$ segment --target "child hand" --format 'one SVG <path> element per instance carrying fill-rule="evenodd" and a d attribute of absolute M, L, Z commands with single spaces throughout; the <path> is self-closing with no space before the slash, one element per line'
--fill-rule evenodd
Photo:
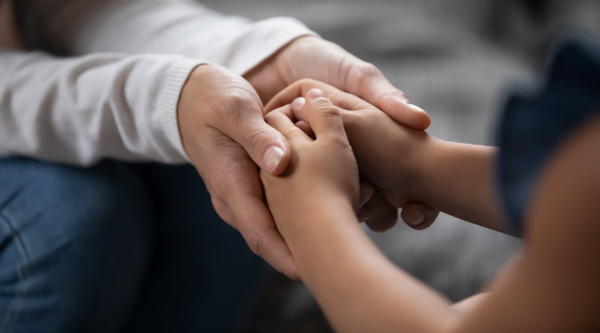
<path fill-rule="evenodd" d="M 344 130 L 343 120 L 337 107 L 318 89 L 309 90 L 303 110 L 304 121 L 309 124 L 314 134 L 312 138 L 295 125 L 288 116 L 291 112 L 289 105 L 269 113 L 265 118 L 267 123 L 282 133 L 288 141 L 291 149 L 291 161 L 285 172 L 279 177 L 261 171 L 261 177 L 266 195 L 267 202 L 279 230 L 286 242 L 290 242 L 310 221 L 311 213 L 324 206 L 346 207 L 356 210 L 359 199 L 359 183 L 358 166 Z"/>
<path fill-rule="evenodd" d="M 388 116 L 372 105 L 353 95 L 341 91 L 324 83 L 313 80 L 302 80 L 293 84 L 277 95 L 267 105 L 264 111 L 268 112 L 281 105 L 291 104 L 290 108 L 281 110 L 289 110 L 289 115 L 298 127 L 310 134 L 311 130 L 309 125 L 305 122 L 306 116 L 306 108 L 302 96 L 309 90 L 315 88 L 321 89 L 334 105 L 338 107 L 343 120 L 347 135 L 358 163 L 360 174 L 373 183 L 389 202 L 396 207 L 403 207 L 402 217 L 408 225 L 416 229 L 425 229 L 435 220 L 439 212 L 427 206 L 413 201 L 420 198 L 418 177 L 420 168 L 420 153 L 432 138 L 424 132 L 412 130 L 395 122 Z"/>

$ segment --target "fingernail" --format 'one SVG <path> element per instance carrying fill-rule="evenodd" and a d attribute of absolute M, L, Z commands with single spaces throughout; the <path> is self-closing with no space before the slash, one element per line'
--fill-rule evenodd
<path fill-rule="evenodd" d="M 322 90 L 318 89 L 312 89 L 308 94 L 308 98 L 312 100 L 319 98 L 324 97 L 324 94 Z"/>
<path fill-rule="evenodd" d="M 420 107 L 415 105 L 411 103 L 407 103 L 407 104 L 412 110 L 420 112 L 427 112 L 421 108 Z"/>
<path fill-rule="evenodd" d="M 359 201 L 359 207 L 361 207 L 365 205 L 366 203 L 370 198 L 374 192 L 374 190 L 372 189 L 366 189 L 361 191 L 360 190 Z"/>
<path fill-rule="evenodd" d="M 414 226 L 416 226 L 424 222 L 425 218 L 425 214 L 423 212 L 419 211 L 408 216 L 405 221 L 410 224 Z"/>
<path fill-rule="evenodd" d="M 291 105 L 292 111 L 297 112 L 305 105 L 305 98 L 303 97 L 299 97 L 294 100 Z"/>
<path fill-rule="evenodd" d="M 271 173 L 275 170 L 282 159 L 284 155 L 284 152 L 280 147 L 276 146 L 270 146 L 266 151 L 264 155 L 264 168 L 270 173 Z"/>

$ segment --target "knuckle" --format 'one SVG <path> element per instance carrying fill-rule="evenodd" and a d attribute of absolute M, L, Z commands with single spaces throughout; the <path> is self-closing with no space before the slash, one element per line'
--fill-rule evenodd
<path fill-rule="evenodd" d="M 304 78 L 297 81 L 296 82 L 297 85 L 304 86 L 313 86 L 317 84 L 319 82 L 313 79 L 308 78 Z"/>
<path fill-rule="evenodd" d="M 320 117 L 333 119 L 340 118 L 341 120 L 341 114 L 338 108 L 330 103 L 320 103 L 317 107 L 315 111 L 315 114 Z"/>
<path fill-rule="evenodd" d="M 231 225 L 232 225 L 233 222 L 228 207 L 220 200 L 214 197 L 211 197 L 211 201 L 215 210 L 220 217 L 227 223 Z"/>
<path fill-rule="evenodd" d="M 251 128 L 251 129 L 246 131 L 243 135 L 244 144 L 249 151 L 256 149 L 260 150 L 262 148 L 272 141 L 271 138 L 271 132 L 264 129 Z"/>
<path fill-rule="evenodd" d="M 257 233 L 253 231 L 249 231 L 251 232 L 245 232 L 243 236 L 250 249 L 257 255 L 262 257 L 261 238 L 261 236 Z"/>
<path fill-rule="evenodd" d="M 296 271 L 290 268 L 285 267 L 287 268 L 277 269 L 277 270 L 284 275 L 293 280 L 296 281 L 300 280 L 300 277 Z"/>
<path fill-rule="evenodd" d="M 370 63 L 366 62 L 363 62 L 362 64 L 358 66 L 362 76 L 369 77 L 377 76 L 382 75 L 381 71 L 374 65 Z"/>
<path fill-rule="evenodd" d="M 230 85 L 228 93 L 219 100 L 220 105 L 218 108 L 218 115 L 225 123 L 237 125 L 243 124 L 248 117 L 259 116 L 262 118 L 262 108 L 261 103 L 256 94 L 243 84 L 234 83 Z"/>
<path fill-rule="evenodd" d="M 328 142 L 332 145 L 339 148 L 350 148 L 350 146 L 348 140 L 346 136 L 341 134 L 331 135 L 327 137 Z"/>
<path fill-rule="evenodd" d="M 382 99 L 402 99 L 406 101 L 406 102 L 410 102 L 410 101 L 405 93 L 399 89 L 393 88 L 390 92 L 382 97 Z"/>
<path fill-rule="evenodd" d="M 367 62 L 361 61 L 360 63 L 352 67 L 349 71 L 347 81 L 352 92 L 353 91 L 358 91 L 359 87 L 360 87 L 377 77 L 382 76 L 381 72 L 376 66 L 372 64 Z"/>
<path fill-rule="evenodd" d="M 327 98 L 321 98 L 314 100 L 315 108 L 315 112 L 321 114 L 326 114 L 335 116 L 336 115 L 340 115 L 340 113 L 338 107 L 332 104 L 330 100 Z"/>
<path fill-rule="evenodd" d="M 265 122 L 267 122 L 267 124 L 273 123 L 276 119 L 279 116 L 275 113 L 280 111 L 272 111 L 265 115 L 264 120 L 265 118 Z"/>
<path fill-rule="evenodd" d="M 239 111 L 247 109 L 256 105 L 256 101 L 252 95 L 241 88 L 233 88 L 226 97 L 223 101 L 223 107 L 227 109 L 227 111 L 232 112 L 236 114 L 241 114 Z"/>

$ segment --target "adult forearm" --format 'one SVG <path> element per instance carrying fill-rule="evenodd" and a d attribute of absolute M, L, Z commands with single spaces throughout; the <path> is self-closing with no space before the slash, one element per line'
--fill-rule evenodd
<path fill-rule="evenodd" d="M 420 151 L 421 157 L 420 169 L 416 172 L 419 176 L 414 179 L 416 192 L 418 199 L 443 212 L 470 222 L 498 231 L 507 232 L 508 229 L 505 224 L 496 193 L 494 181 L 495 177 L 495 161 L 497 149 L 493 147 L 456 143 L 435 139 L 427 141 L 427 146 Z"/>
<path fill-rule="evenodd" d="M 117 52 L 131 54 L 157 53 L 162 54 L 175 54 L 211 62 L 226 67 L 236 74 L 242 75 L 292 40 L 303 35 L 316 35 L 297 20 L 289 18 L 276 18 L 255 22 L 236 16 L 227 16 L 210 10 L 195 1 L 187 0 L 79 0 L 61 1 L 59 5 L 50 6 L 51 1 L 39 1 L 35 1 L 32 10 L 40 14 L 40 33 L 45 43 L 54 51 L 61 54 L 78 55 L 100 52 Z M 64 20 L 64 17 L 77 17 L 78 19 Z"/>
<path fill-rule="evenodd" d="M 0 155 L 23 155 L 49 160 L 82 165 L 88 165 L 107 157 L 126 160 L 157 161 L 171 163 L 181 163 L 187 161 L 180 139 L 177 124 L 177 105 L 181 89 L 190 73 L 199 63 L 185 58 L 172 56 L 128 56 L 116 54 L 97 54 L 87 57 L 59 59 L 42 53 L 0 52 L 0 85 L 3 89 L 0 94 Z"/>

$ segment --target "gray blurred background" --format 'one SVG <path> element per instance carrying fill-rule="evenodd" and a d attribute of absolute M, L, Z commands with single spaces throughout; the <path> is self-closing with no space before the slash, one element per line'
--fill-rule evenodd
<path fill-rule="evenodd" d="M 210 0 L 200 2 L 217 11 L 258 20 L 276 16 L 295 16 L 324 38 L 337 43 L 356 56 L 377 66 L 395 86 L 404 91 L 414 103 L 428 111 L 434 121 L 428 132 L 441 139 L 476 144 L 493 144 L 494 124 L 506 95 L 517 86 L 534 87 L 539 78 L 549 46 L 561 31 L 583 28 L 600 33 L 600 0 L 374 0 L 370 1 Z M 393 262 L 454 301 L 458 301 L 481 291 L 508 259 L 520 250 L 520 240 L 441 214 L 435 224 L 425 231 L 413 231 L 400 221 L 394 229 L 382 234 L 368 232 L 372 239 Z M 309 291 L 302 285 L 295 284 L 273 271 L 247 326 L 248 332 L 331 332 Z"/>

